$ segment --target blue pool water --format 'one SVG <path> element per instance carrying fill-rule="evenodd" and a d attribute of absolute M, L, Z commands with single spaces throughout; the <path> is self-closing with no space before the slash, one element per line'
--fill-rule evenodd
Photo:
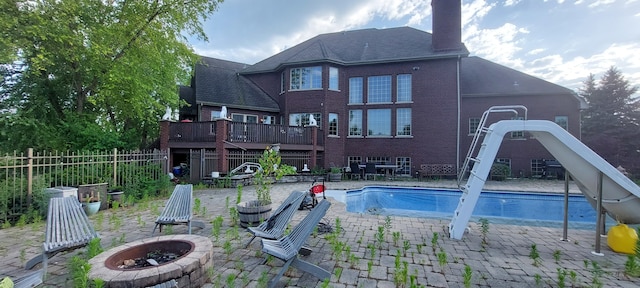
<path fill-rule="evenodd" d="M 450 219 L 459 202 L 461 192 L 456 190 L 403 187 L 368 186 L 361 189 L 348 191 L 328 190 L 326 195 L 346 204 L 347 212 L 414 217 L 420 217 Z M 483 191 L 472 214 L 472 220 L 485 217 L 494 223 L 557 227 L 563 223 L 564 194 L 558 194 L 527 192 L 509 192 Z M 569 207 L 568 211 L 569 227 L 581 229 L 591 229 L 595 227 L 596 217 L 595 209 L 590 205 L 582 194 L 573 195 L 569 196 Z M 608 219 L 608 225 L 614 225 L 615 221 Z"/>

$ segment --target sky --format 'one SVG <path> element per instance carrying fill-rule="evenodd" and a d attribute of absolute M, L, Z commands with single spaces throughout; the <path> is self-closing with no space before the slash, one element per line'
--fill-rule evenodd
<path fill-rule="evenodd" d="M 599 79 L 606 70 L 615 65 L 632 86 L 640 86 L 640 0 L 506 0 L 502 1 L 462 0 L 462 40 L 472 56 L 477 56 L 577 91 L 591 73 Z M 320 34 L 369 28 L 380 29 L 407 26 L 432 33 L 431 0 L 333 0 L 311 1 L 269 0 L 225 0 L 203 25 L 209 41 L 189 40 L 196 53 L 200 55 L 248 64 L 253 64 Z"/>

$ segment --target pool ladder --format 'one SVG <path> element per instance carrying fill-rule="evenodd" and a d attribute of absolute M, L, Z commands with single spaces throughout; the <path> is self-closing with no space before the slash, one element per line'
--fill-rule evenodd
<path fill-rule="evenodd" d="M 527 117 L 527 107 L 520 105 L 512 105 L 510 106 L 493 106 L 484 112 L 480 120 L 464 162 L 462 166 L 457 180 L 457 184 L 462 193 L 459 202 L 449 226 L 449 233 L 451 238 L 461 239 L 463 231 L 465 230 L 472 212 L 476 204 L 487 177 L 488 173 L 479 173 L 478 169 L 480 165 L 475 165 L 483 161 L 489 161 L 493 162 L 494 159 L 483 159 L 486 148 L 486 141 L 483 141 L 478 150 L 477 148 L 480 138 L 484 136 L 485 140 L 489 138 L 491 133 L 490 127 L 485 126 L 488 118 L 491 113 L 502 113 L 507 112 L 515 114 L 515 119 L 518 119 L 518 111 L 523 111 L 525 121 Z M 473 163 L 467 177 L 467 170 L 469 170 L 471 162 Z M 462 182 L 467 179 L 467 183 L 462 186 Z M 484 176 L 477 175 L 481 174 Z"/>

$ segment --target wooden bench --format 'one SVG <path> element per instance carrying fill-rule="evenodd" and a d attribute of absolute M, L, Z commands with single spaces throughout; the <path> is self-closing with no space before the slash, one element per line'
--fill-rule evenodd
<path fill-rule="evenodd" d="M 51 198 L 49 203 L 47 220 L 46 225 L 45 240 L 43 246 L 43 253 L 28 261 L 24 267 L 29 270 L 42 261 L 43 264 L 43 279 L 46 275 L 48 257 L 49 258 L 60 252 L 85 246 L 93 239 L 98 237 L 87 216 L 83 210 L 80 202 L 74 197 L 64 197 L 60 198 Z"/>
<path fill-rule="evenodd" d="M 325 200 L 319 203 L 288 235 L 275 240 L 262 239 L 262 251 L 279 259 L 285 262 L 282 268 L 279 272 L 269 283 L 269 287 L 274 287 L 287 269 L 291 266 L 311 274 L 321 280 L 323 280 L 330 277 L 330 272 L 318 266 L 302 260 L 298 258 L 298 253 L 306 241 L 320 221 L 324 216 L 331 205 L 329 201 Z"/>
<path fill-rule="evenodd" d="M 428 178 L 435 177 L 442 177 L 457 176 L 455 164 L 422 164 L 419 171 L 419 177 L 421 178 L 430 177 Z"/>
<path fill-rule="evenodd" d="M 179 183 L 175 188 L 166 204 L 166 205 L 160 216 L 156 219 L 154 228 L 152 232 L 152 237 L 157 227 L 159 227 L 162 233 L 162 226 L 167 225 L 188 225 L 188 233 L 191 234 L 191 227 L 194 226 L 201 228 L 205 227 L 204 223 L 199 221 L 192 221 L 192 212 L 194 200 L 193 199 L 193 188 L 192 184 L 181 185 Z"/>

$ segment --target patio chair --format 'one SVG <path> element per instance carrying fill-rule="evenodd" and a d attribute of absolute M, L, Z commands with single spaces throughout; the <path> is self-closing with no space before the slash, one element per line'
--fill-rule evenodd
<path fill-rule="evenodd" d="M 193 188 L 192 184 L 188 184 L 184 185 L 178 184 L 174 189 L 162 213 L 155 222 L 156 224 L 152 232 L 152 237 L 157 227 L 159 227 L 162 233 L 162 226 L 167 225 L 188 225 L 188 233 L 191 234 L 192 225 L 201 228 L 206 228 L 203 222 L 192 220 L 193 201 Z"/>
<path fill-rule="evenodd" d="M 365 164 L 365 169 L 364 173 L 365 177 L 365 180 L 368 180 L 369 176 L 372 176 L 374 181 L 377 174 L 376 164 L 371 162 Z"/>
<path fill-rule="evenodd" d="M 350 165 L 351 172 L 350 176 L 351 180 L 353 180 L 355 176 L 355 179 L 358 180 L 362 178 L 361 167 L 360 169 L 359 163 L 355 162 L 351 162 Z"/>
<path fill-rule="evenodd" d="M 330 272 L 314 264 L 302 260 L 298 258 L 299 251 L 327 211 L 331 204 L 329 201 L 321 201 L 289 234 L 281 238 L 274 240 L 262 239 L 262 251 L 285 262 L 283 266 L 277 275 L 269 281 L 269 287 L 274 287 L 286 270 L 291 266 L 303 271 L 311 274 L 321 280 L 327 279 L 331 276 Z"/>
<path fill-rule="evenodd" d="M 28 261 L 24 268 L 29 270 L 42 261 L 42 279 L 46 278 L 47 264 L 48 258 L 53 257 L 57 253 L 82 247 L 86 245 L 93 239 L 99 237 L 92 226 L 87 216 L 80 203 L 76 197 L 57 197 L 50 199 L 45 230 L 45 240 L 43 244 L 43 253 Z"/>
<path fill-rule="evenodd" d="M 252 238 L 246 243 L 245 248 L 249 246 L 252 241 L 257 237 L 269 239 L 277 239 L 283 235 L 287 225 L 295 212 L 297 210 L 305 196 L 306 192 L 296 191 L 288 196 L 266 221 L 255 227 L 248 227 L 249 232 L 253 234 Z"/>

